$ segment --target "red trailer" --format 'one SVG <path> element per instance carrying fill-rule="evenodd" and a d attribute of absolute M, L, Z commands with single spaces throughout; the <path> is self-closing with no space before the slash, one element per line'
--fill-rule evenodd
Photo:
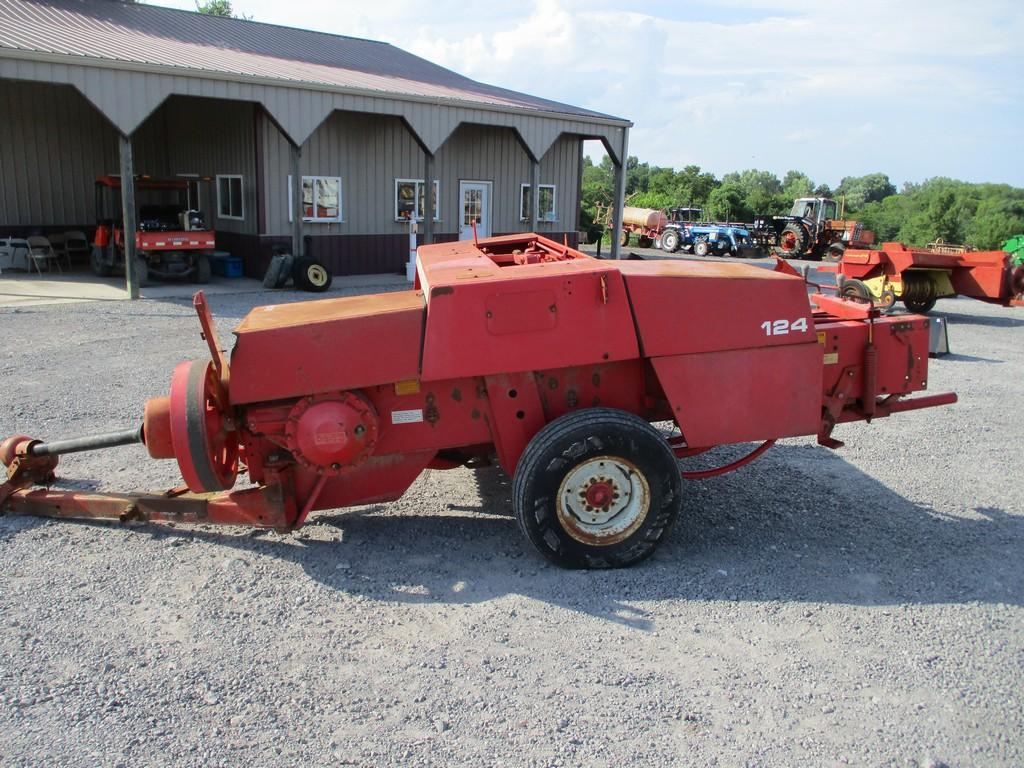
<path fill-rule="evenodd" d="M 538 235 L 526 234 L 421 247 L 415 290 L 255 308 L 238 326 L 230 363 L 219 347 L 202 293 L 194 301 L 213 360 L 182 361 L 172 374 L 169 395 L 146 402 L 141 426 L 115 434 L 45 443 L 17 434 L 0 444 L 8 479 L 0 488 L 0 507 L 15 514 L 240 525 L 293 530 L 314 511 L 397 500 L 423 470 L 481 466 L 495 456 L 513 480 L 513 505 L 521 530 L 542 554 L 561 566 L 590 567 L 626 566 L 648 556 L 667 535 L 686 495 L 681 481 L 735 470 L 786 436 L 814 435 L 826 447 L 840 447 L 832 432 L 840 424 L 955 402 L 954 393 L 905 398 L 928 387 L 928 319 L 919 316 L 883 317 L 871 306 L 824 295 L 807 296 L 805 281 L 781 260 L 775 272 L 744 264 L 597 260 Z M 186 486 L 157 494 L 102 494 L 32 488 L 53 482 L 58 454 L 142 441 L 153 459 L 176 459 Z M 713 470 L 681 473 L 676 459 L 731 443 L 757 443 L 744 458 Z M 667 435 L 651 423 L 670 422 L 678 431 Z M 251 486 L 234 490 L 239 473 L 245 473 Z"/>
<path fill-rule="evenodd" d="M 970 251 L 947 248 L 925 249 L 910 248 L 900 243 L 885 242 L 878 250 L 847 250 L 838 264 L 819 267 L 819 271 L 836 271 L 841 295 L 871 301 L 886 309 L 891 308 L 900 299 L 910 311 L 924 313 L 933 308 L 938 298 L 961 295 L 1005 306 L 1024 304 L 1024 266 L 1014 266 L 1011 254 L 1001 251 Z"/>

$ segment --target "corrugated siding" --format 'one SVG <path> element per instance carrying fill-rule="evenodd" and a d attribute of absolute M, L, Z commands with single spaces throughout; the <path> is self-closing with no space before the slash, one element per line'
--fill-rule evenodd
<path fill-rule="evenodd" d="M 394 221 L 395 178 L 423 178 L 424 154 L 402 122 L 395 118 L 337 111 L 316 131 L 304 147 L 301 165 L 303 175 L 338 176 L 342 177 L 344 223 L 305 223 L 304 232 L 315 235 L 340 234 L 401 234 L 407 231 L 404 223 Z M 459 232 L 459 180 L 492 181 L 492 232 L 517 232 L 525 228 L 519 217 L 520 184 L 530 181 L 530 160 L 512 129 L 473 125 L 461 125 L 436 155 L 434 174 L 440 182 L 440 221 L 434 226 L 438 234 Z M 570 231 L 576 228 L 576 207 L 578 203 L 579 138 L 562 135 L 541 160 L 541 184 L 556 184 L 557 222 L 541 223 L 540 231 Z M 262 121 L 267 197 L 267 233 L 271 235 L 288 235 L 289 229 L 287 210 L 287 179 L 289 172 L 289 145 L 269 119 Z"/>
<path fill-rule="evenodd" d="M 344 234 L 400 234 L 406 230 L 403 224 L 394 220 L 394 178 L 422 178 L 424 165 L 423 153 L 401 121 L 397 118 L 374 115 L 335 112 L 326 120 L 303 147 L 300 167 L 304 176 L 340 176 L 342 180 L 342 223 L 305 223 L 305 232 L 315 235 Z M 282 235 L 289 233 L 287 180 L 290 170 L 290 147 L 270 120 L 263 120 L 268 234 Z"/>
<path fill-rule="evenodd" d="M 442 181 L 443 221 L 438 231 L 444 233 L 457 233 L 460 215 L 459 181 L 491 181 L 491 233 L 509 233 L 523 231 L 529 226 L 520 219 L 521 184 L 530 182 L 531 162 L 512 130 L 475 125 L 461 125 L 437 154 L 436 172 Z M 540 232 L 558 232 L 574 230 L 576 226 L 578 159 L 577 138 L 564 136 L 555 141 L 550 150 L 541 158 L 540 183 L 556 185 L 556 222 L 540 222 L 536 229 Z"/>
<path fill-rule="evenodd" d="M 203 202 L 204 212 L 217 231 L 257 234 L 254 105 L 250 103 L 183 97 L 173 97 L 165 103 L 143 127 L 154 121 L 161 121 L 165 124 L 168 137 L 167 148 L 167 161 L 170 174 L 197 174 L 201 176 L 242 175 L 244 221 L 216 218 L 216 185 L 212 183 Z"/>
<path fill-rule="evenodd" d="M 0 235 L 4 226 L 87 226 L 95 221 L 94 181 L 98 175 L 120 173 L 117 131 L 72 87 L 0 80 Z M 165 152 L 166 136 L 161 121 L 151 121 L 133 137 L 136 173 L 166 174 Z"/>

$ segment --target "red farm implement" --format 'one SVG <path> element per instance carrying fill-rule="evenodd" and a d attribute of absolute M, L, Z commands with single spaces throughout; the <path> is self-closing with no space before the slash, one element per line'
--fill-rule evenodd
<path fill-rule="evenodd" d="M 147 402 L 140 429 L 49 444 L 16 435 L 0 444 L 8 481 L 0 487 L 0 505 L 11 514 L 245 525 L 286 530 L 299 528 L 311 512 L 398 499 L 423 470 L 478 466 L 494 455 L 513 479 L 513 504 L 520 527 L 539 552 L 564 567 L 624 566 L 648 556 L 665 537 L 682 505 L 684 479 L 707 477 L 735 469 L 761 454 L 779 438 L 807 435 L 834 449 L 836 425 L 956 402 L 954 393 L 905 398 L 927 386 L 928 319 L 915 316 L 885 317 L 868 305 L 816 293 L 808 303 L 805 281 L 783 263 L 774 271 L 736 263 L 600 261 L 534 234 L 425 246 L 419 250 L 416 290 L 255 308 L 239 325 L 229 361 L 219 347 L 202 293 L 194 301 L 213 360 L 180 362 L 171 378 L 169 395 Z M 153 459 L 176 459 L 186 486 L 160 494 L 97 494 L 38 488 L 53 483 L 58 454 L 142 441 Z M 732 443 L 757 443 L 745 458 L 717 469 L 681 473 L 676 459 Z M 679 431 L 668 437 L 651 422 L 673 422 Z M 233 489 L 240 472 L 247 474 L 252 487 Z"/>
<path fill-rule="evenodd" d="M 1001 251 L 973 251 L 947 246 L 939 246 L 926 249 L 909 248 L 903 244 L 886 242 L 877 250 L 846 250 L 839 264 L 820 267 L 820 271 L 836 271 L 841 294 L 851 298 L 871 301 L 884 309 L 890 308 L 901 300 L 909 311 L 924 313 L 932 309 L 939 298 L 961 295 L 1005 306 L 1024 304 L 1024 266 L 1014 265 L 1011 254 Z"/>

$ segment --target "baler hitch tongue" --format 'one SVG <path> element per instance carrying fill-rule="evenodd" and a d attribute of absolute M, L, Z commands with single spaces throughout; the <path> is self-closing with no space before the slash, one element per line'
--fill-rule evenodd
<path fill-rule="evenodd" d="M 5 481 L 0 487 L 0 507 L 16 490 L 39 484 L 47 485 L 55 481 L 54 472 L 60 455 L 140 443 L 144 441 L 143 428 L 139 427 L 108 433 L 56 441 L 47 443 L 21 435 L 12 436 L 0 442 L 0 460 L 5 470 Z"/>

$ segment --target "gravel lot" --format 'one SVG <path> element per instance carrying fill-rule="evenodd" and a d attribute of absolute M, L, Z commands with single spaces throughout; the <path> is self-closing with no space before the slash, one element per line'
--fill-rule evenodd
<path fill-rule="evenodd" d="M 227 529 L 91 524 L 0 518 L 0 765 L 140 766 L 339 765 L 1021 766 L 1024 762 L 1024 564 L 1024 482 L 1020 469 L 1024 392 L 1024 311 L 946 299 L 936 309 L 949 320 L 952 355 L 932 362 L 931 386 L 960 392 L 960 404 L 838 429 L 848 447 L 833 453 L 807 439 L 789 440 L 740 473 L 688 484 L 684 516 L 667 543 L 641 567 L 615 572 L 564 572 L 548 565 L 522 540 L 511 517 L 509 481 L 498 470 L 427 472 L 400 502 L 319 516 L 296 536 Z M 5 344 L 0 353 L 0 436 L 20 432 L 53 439 L 136 424 L 145 398 L 165 393 L 173 366 L 182 359 L 207 355 L 188 301 L 173 300 L 0 309 Z M 167 487 L 178 480 L 174 462 L 151 462 L 139 446 L 63 459 L 62 476 L 75 486 L 122 490 Z M 223 338 L 252 305 L 309 298 L 289 293 L 212 297 Z"/>

